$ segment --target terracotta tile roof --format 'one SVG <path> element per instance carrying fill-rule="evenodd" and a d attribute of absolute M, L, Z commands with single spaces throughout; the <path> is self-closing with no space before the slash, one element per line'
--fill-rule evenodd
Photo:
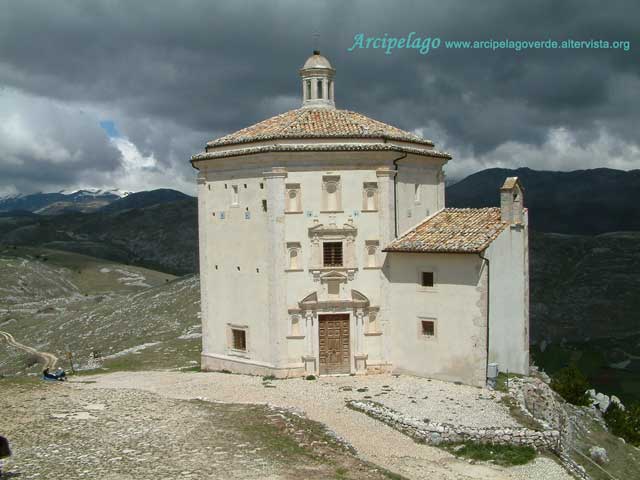
<path fill-rule="evenodd" d="M 207 147 L 212 147 L 264 140 L 307 138 L 351 138 L 355 137 L 384 138 L 417 143 L 429 146 L 434 146 L 432 142 L 419 136 L 378 121 L 356 112 L 327 108 L 311 108 L 307 107 L 289 111 L 207 143 Z"/>
<path fill-rule="evenodd" d="M 478 253 L 484 250 L 500 233 L 508 225 L 502 221 L 500 208 L 482 208 L 478 209 L 464 208 L 446 208 L 428 218 L 419 225 L 392 242 L 383 250 L 387 252 L 413 252 L 436 253 Z"/>
<path fill-rule="evenodd" d="M 446 159 L 452 159 L 449 154 L 431 149 L 407 147 L 398 145 L 379 143 L 367 144 L 339 143 L 326 145 L 320 144 L 308 144 L 304 145 L 288 144 L 278 144 L 257 146 L 227 150 L 204 152 L 196 154 L 191 157 L 192 162 L 204 160 L 231 157 L 272 152 L 325 152 L 378 151 L 391 151 L 402 152 L 431 157 L 436 157 Z"/>

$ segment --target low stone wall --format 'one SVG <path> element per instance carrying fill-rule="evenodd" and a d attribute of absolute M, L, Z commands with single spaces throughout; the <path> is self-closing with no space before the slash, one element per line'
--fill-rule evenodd
<path fill-rule="evenodd" d="M 435 445 L 442 443 L 450 443 L 468 441 L 483 443 L 503 444 L 531 446 L 537 449 L 543 449 L 558 452 L 560 435 L 557 430 L 537 431 L 525 428 L 481 428 L 461 426 L 434 422 L 429 422 L 405 417 L 385 406 L 374 402 L 366 401 L 348 401 L 348 406 L 353 409 L 364 413 L 404 433 L 417 441 Z"/>

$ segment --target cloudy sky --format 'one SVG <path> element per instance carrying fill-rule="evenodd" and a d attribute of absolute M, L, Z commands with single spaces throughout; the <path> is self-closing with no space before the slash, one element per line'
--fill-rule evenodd
<path fill-rule="evenodd" d="M 636 2 L 547 1 L 369 1 L 333 2 L 315 1 L 113 0 L 0 0 L 0 194 L 25 193 L 87 187 L 117 187 L 127 191 L 167 187 L 193 194 L 194 174 L 187 160 L 204 147 L 204 142 L 300 105 L 298 69 L 314 47 L 313 32 L 319 33 L 318 46 L 337 68 L 336 97 L 337 107 L 359 111 L 375 118 L 424 135 L 455 156 L 446 169 L 452 180 L 491 166 L 562 170 L 602 167 L 640 169 L 640 65 L 638 61 L 640 4 Z M 438 37 L 443 40 L 586 40 L 629 41 L 632 49 L 530 50 L 455 50 L 442 47 L 423 56 L 414 50 L 397 50 L 386 56 L 382 50 L 348 49 L 359 32 L 369 36 L 405 36 L 413 31 L 420 37 Z"/>

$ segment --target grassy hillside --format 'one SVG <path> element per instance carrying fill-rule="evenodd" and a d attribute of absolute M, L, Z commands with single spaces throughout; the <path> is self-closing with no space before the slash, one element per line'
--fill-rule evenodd
<path fill-rule="evenodd" d="M 596 389 L 608 394 L 615 394 L 625 401 L 634 400 L 640 401 L 640 294 L 640 231 L 586 236 L 533 233 L 531 239 L 530 296 L 531 318 L 532 358 L 550 374 L 574 361 Z"/>
<path fill-rule="evenodd" d="M 0 251 L 0 330 L 10 333 L 18 342 L 58 356 L 62 365 L 67 367 L 66 352 L 70 351 L 78 367 L 86 367 L 92 352 L 99 352 L 105 368 L 174 368 L 187 366 L 198 360 L 200 351 L 199 286 L 197 276 L 178 278 L 168 274 L 65 252 L 34 248 L 5 248 Z M 0 374 L 37 372 L 40 368 L 28 354 L 2 343 L 0 347 Z"/>
<path fill-rule="evenodd" d="M 622 232 L 591 236 L 540 234 L 534 232 L 531 236 L 530 248 L 531 300 L 531 332 L 534 339 L 582 341 L 595 338 L 617 337 L 640 332 L 640 241 L 640 232 Z"/>

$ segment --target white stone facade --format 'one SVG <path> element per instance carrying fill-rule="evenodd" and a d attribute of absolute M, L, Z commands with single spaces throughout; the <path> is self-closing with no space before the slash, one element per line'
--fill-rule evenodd
<path fill-rule="evenodd" d="M 524 373 L 528 368 L 528 275 L 526 213 L 518 227 L 506 228 L 485 252 L 485 260 L 478 254 L 385 253 L 383 248 L 405 231 L 444 208 L 444 166 L 450 157 L 433 149 L 431 142 L 400 138 L 396 131 L 380 134 L 363 127 L 360 134 L 313 132 L 278 139 L 270 123 L 264 134 L 211 144 L 191 161 L 198 172 L 199 231 L 203 337 L 202 369 L 287 377 L 331 373 L 366 373 L 402 371 L 477 385 L 485 384 L 487 361 L 505 362 L 511 372 Z M 314 80 L 323 67 L 327 72 L 324 109 L 332 116 L 326 122 L 351 121 L 354 114 L 333 108 L 333 68 L 321 62 L 312 62 Z M 422 287 L 419 279 L 422 271 L 434 272 L 434 287 Z M 320 111 L 313 103 L 291 113 L 297 118 Z M 425 336 L 423 329 L 422 320 L 434 320 L 434 335 Z M 302 80 L 310 78 L 304 67 L 301 71 Z"/>

